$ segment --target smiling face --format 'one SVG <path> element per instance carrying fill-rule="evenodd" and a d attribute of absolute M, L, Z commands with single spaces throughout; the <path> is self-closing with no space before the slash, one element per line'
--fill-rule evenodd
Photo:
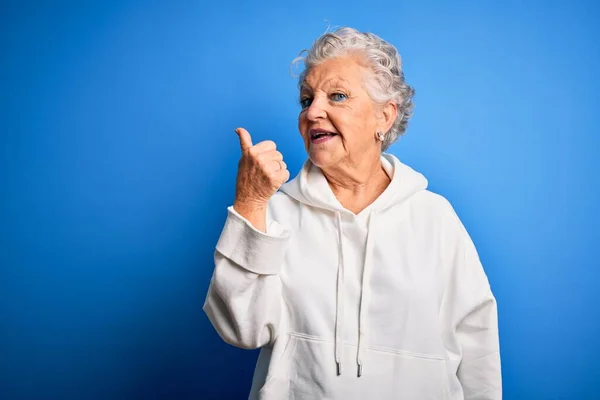
<path fill-rule="evenodd" d="M 386 132 L 392 124 L 381 109 L 373 102 L 363 85 L 363 80 L 368 69 L 360 63 L 356 56 L 347 56 L 329 60 L 312 68 L 301 85 L 300 98 L 302 109 L 299 116 L 299 129 L 304 141 L 309 157 L 314 164 L 323 169 L 341 167 L 345 164 L 354 166 L 360 165 L 365 158 L 379 157 L 381 150 L 381 143 L 376 140 L 376 132 L 380 130 Z"/>

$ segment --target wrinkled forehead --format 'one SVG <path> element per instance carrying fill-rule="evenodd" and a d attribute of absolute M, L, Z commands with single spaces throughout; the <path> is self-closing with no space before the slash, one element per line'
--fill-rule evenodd
<path fill-rule="evenodd" d="M 330 60 L 311 68 L 307 72 L 299 85 L 301 91 L 306 90 L 312 91 L 319 90 L 326 90 L 332 87 L 337 86 L 346 87 L 361 86 L 364 68 L 352 58 L 348 57 Z"/>
<path fill-rule="evenodd" d="M 300 84 L 300 91 L 303 92 L 309 91 L 310 92 L 318 90 L 326 90 L 335 87 L 340 87 L 344 88 L 353 86 L 349 80 L 342 76 L 336 76 L 332 77 L 322 80 L 315 79 L 311 79 L 307 76 Z"/>

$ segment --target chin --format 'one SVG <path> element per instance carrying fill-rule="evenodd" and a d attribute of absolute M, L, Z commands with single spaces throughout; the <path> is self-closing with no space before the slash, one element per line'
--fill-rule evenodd
<path fill-rule="evenodd" d="M 327 152 L 318 151 L 316 152 L 309 152 L 309 157 L 312 163 L 319 168 L 324 169 L 334 165 L 338 164 L 339 160 L 333 155 Z"/>

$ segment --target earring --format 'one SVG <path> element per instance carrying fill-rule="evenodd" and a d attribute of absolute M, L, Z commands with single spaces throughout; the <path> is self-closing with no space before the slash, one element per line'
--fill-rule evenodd
<path fill-rule="evenodd" d="M 376 134 L 378 140 L 383 142 L 385 139 L 385 134 L 383 132 L 379 131 Z"/>

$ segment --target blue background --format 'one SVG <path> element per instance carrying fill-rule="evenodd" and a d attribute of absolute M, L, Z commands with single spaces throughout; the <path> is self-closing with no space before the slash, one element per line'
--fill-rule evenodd
<path fill-rule="evenodd" d="M 246 399 L 257 352 L 235 349 L 220 340 L 201 309 L 212 272 L 212 254 L 233 195 L 239 147 L 233 128 L 244 125 L 256 140 L 275 139 L 295 175 L 306 157 L 296 126 L 298 109 L 295 81 L 289 76 L 289 62 L 331 24 L 373 31 L 398 47 L 404 59 L 407 81 L 417 89 L 415 113 L 406 136 L 389 150 L 428 177 L 431 189 L 449 198 L 475 240 L 499 303 L 505 399 L 600 399 L 599 222 L 597 204 L 599 200 L 600 8 L 595 2 L 461 2 L 457 3 L 381 1 L 360 3 L 311 1 L 238 4 L 234 2 L 128 1 L 31 3 L 2 1 L 0 27 L 0 322 L 0 399 Z"/>

